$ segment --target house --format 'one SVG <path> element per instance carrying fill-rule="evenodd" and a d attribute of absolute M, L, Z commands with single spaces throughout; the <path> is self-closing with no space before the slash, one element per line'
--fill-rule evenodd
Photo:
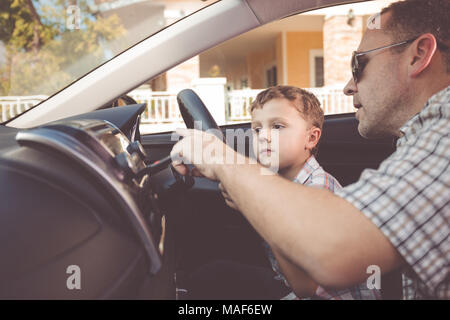
<path fill-rule="evenodd" d="M 279 84 L 287 84 L 309 89 L 318 97 L 326 114 L 354 112 L 352 99 L 343 94 L 342 89 L 351 76 L 350 63 L 352 51 L 356 50 L 370 17 L 395 0 L 378 0 L 370 2 L 358 3 L 332 7 L 296 15 L 268 24 L 229 40 L 194 57 L 158 76 L 128 94 L 139 102 L 147 102 L 148 108 L 142 118 L 142 132 L 146 133 L 171 130 L 182 122 L 176 101 L 176 95 L 181 89 L 192 88 L 197 91 L 219 125 L 249 120 L 250 116 L 248 109 L 255 96 L 264 88 Z M 105 45 L 112 56 L 160 29 L 213 2 L 194 0 L 94 0 L 90 7 L 91 11 L 105 18 L 117 16 L 126 33 Z M 0 102 L 2 120 L 6 120 L 46 98 L 43 96 L 28 97 L 1 97 Z M 379 22 L 376 17 L 371 27 L 376 27 Z"/>
<path fill-rule="evenodd" d="M 326 114 L 354 112 L 352 98 L 344 96 L 342 90 L 351 75 L 350 63 L 352 51 L 356 50 L 371 17 L 395 0 L 380 0 L 367 3 L 358 3 L 322 9 L 293 16 L 269 24 L 246 33 L 196 56 L 152 80 L 149 85 L 155 97 L 160 92 L 169 92 L 175 95 L 178 91 L 189 87 L 201 91 L 208 81 L 213 82 L 206 89 L 216 92 L 209 97 L 202 97 L 219 124 L 222 124 L 249 119 L 248 107 L 258 92 L 266 87 L 281 84 L 287 84 L 309 89 L 317 95 Z M 224 98 L 218 98 L 216 85 L 223 86 Z M 166 106 L 167 110 L 177 109 L 174 100 Z M 379 17 L 374 18 L 372 27 L 379 25 Z M 225 113 L 220 108 L 222 99 L 225 104 Z M 158 113 L 155 108 L 154 117 Z M 203 84 L 199 85 L 200 78 Z"/>

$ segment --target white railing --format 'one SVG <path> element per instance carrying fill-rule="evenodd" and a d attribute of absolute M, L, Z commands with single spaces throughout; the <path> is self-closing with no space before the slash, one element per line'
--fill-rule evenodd
<path fill-rule="evenodd" d="M 41 95 L 37 95 L 33 96 L 10 96 L 0 97 L 0 112 L 1 122 L 6 121 L 20 114 L 29 109 L 40 102 L 46 99 L 49 96 Z"/>
<path fill-rule="evenodd" d="M 320 102 L 325 114 L 336 114 L 341 113 L 354 112 L 352 97 L 344 96 L 341 86 L 332 86 L 334 87 L 306 88 L 306 89 L 314 94 Z M 262 89 L 244 89 L 242 90 L 235 90 L 228 93 L 228 103 L 226 112 L 228 121 L 239 121 L 250 120 L 251 116 L 249 111 L 252 103 L 255 99 L 258 93 L 262 91 Z"/>
<path fill-rule="evenodd" d="M 343 86 L 334 86 L 332 87 L 310 88 L 306 89 L 313 93 L 317 97 L 320 102 L 325 115 L 330 114 L 335 114 L 344 113 L 355 112 L 353 105 L 353 97 L 344 95 L 343 90 Z"/>
<path fill-rule="evenodd" d="M 228 99 L 225 101 L 228 101 L 226 108 L 226 115 L 228 121 L 243 121 L 251 119 L 250 108 L 252 103 L 256 97 L 258 93 L 263 90 L 257 89 L 244 89 L 242 90 L 235 90 L 228 92 Z"/>
<path fill-rule="evenodd" d="M 176 98 L 177 92 L 159 92 L 147 90 L 142 90 L 138 89 L 130 92 L 128 95 L 139 103 L 147 103 L 147 108 L 141 118 L 141 122 L 149 124 L 158 123 L 166 123 L 181 122 L 183 121 L 179 110 Z"/>
<path fill-rule="evenodd" d="M 127 94 L 140 103 L 147 103 L 147 108 L 141 117 L 141 122 L 147 125 L 164 124 L 176 124 L 184 122 L 179 112 L 176 96 L 177 92 L 157 92 L 148 90 L 136 89 Z M 256 96 L 262 89 L 245 89 L 241 90 L 234 90 L 227 93 L 225 99 L 225 106 L 226 122 L 231 123 L 239 121 L 247 121 L 251 119 L 250 111 L 250 107 Z M 320 102 L 325 114 L 333 114 L 350 112 L 354 112 L 352 98 L 344 95 L 341 87 L 324 87 L 320 88 L 311 88 L 307 89 L 316 95 Z M 21 113 L 48 97 L 41 95 L 39 96 L 14 96 L 0 97 L 0 110 L 1 122 L 6 121 Z"/>

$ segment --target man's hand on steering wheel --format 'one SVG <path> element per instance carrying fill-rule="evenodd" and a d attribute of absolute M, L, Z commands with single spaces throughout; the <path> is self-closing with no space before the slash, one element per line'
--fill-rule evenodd
<path fill-rule="evenodd" d="M 237 153 L 216 136 L 210 133 L 192 129 L 177 129 L 176 133 L 184 137 L 182 140 L 175 144 L 171 152 L 172 165 L 180 174 L 185 175 L 202 176 L 215 181 L 219 181 L 218 172 L 223 165 L 227 163 L 227 160 L 231 162 L 230 164 L 235 163 Z M 186 164 L 193 164 L 194 168 L 190 171 Z"/>
<path fill-rule="evenodd" d="M 189 129 L 178 129 L 176 133 L 184 138 L 174 145 L 170 155 L 173 168 L 180 174 L 207 178 L 215 181 L 219 181 L 219 172 L 224 166 L 239 163 L 245 163 L 245 156 L 234 151 L 234 149 L 226 145 L 223 141 L 222 132 L 204 104 L 194 91 L 187 89 L 182 91 L 178 94 L 177 99 L 182 117 Z M 232 208 L 237 209 L 237 208 L 221 182 L 219 187 L 225 199 L 225 202 Z M 200 127 L 203 131 L 191 129 L 200 123 Z M 191 172 L 186 164 L 193 164 L 194 166 Z"/>

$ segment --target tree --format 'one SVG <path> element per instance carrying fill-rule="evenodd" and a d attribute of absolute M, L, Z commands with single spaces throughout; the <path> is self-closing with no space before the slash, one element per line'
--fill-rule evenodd
<path fill-rule="evenodd" d="M 108 43 L 118 41 L 125 33 L 119 18 L 115 15 L 104 19 L 99 13 L 91 12 L 87 1 L 79 1 L 79 8 L 82 13 L 79 30 L 67 28 L 67 6 L 77 1 L 47 0 L 43 2 L 28 0 L 2 0 L 0 7 L 0 40 L 5 45 L 6 55 L 3 63 L 0 67 L 0 95 L 50 95 L 64 87 L 107 59 Z"/>

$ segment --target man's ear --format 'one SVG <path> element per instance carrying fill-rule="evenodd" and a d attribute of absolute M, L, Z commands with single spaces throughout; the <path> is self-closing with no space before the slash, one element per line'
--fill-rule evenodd
<path fill-rule="evenodd" d="M 408 75 L 413 78 L 418 76 L 429 66 L 437 48 L 437 42 L 435 37 L 431 33 L 427 33 L 420 36 L 411 46 L 411 50 L 412 54 L 408 67 Z"/>
<path fill-rule="evenodd" d="M 314 126 L 309 130 L 309 131 L 307 143 L 307 148 L 309 149 L 313 149 L 318 143 L 320 139 L 321 135 L 321 129 Z"/>

